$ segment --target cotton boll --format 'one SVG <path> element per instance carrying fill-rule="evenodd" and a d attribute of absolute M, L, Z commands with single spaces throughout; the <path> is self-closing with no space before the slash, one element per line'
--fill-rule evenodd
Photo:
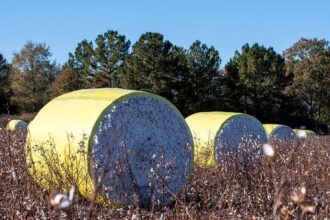
<path fill-rule="evenodd" d="M 63 209 L 67 208 L 72 204 L 74 196 L 75 187 L 72 187 L 69 192 L 69 194 L 65 193 L 66 194 L 59 194 L 59 193 L 54 196 L 54 197 L 50 199 L 50 202 L 53 207 Z"/>
<path fill-rule="evenodd" d="M 66 198 L 67 197 L 63 194 L 57 194 L 53 199 L 52 197 L 50 201 L 51 205 L 56 206 L 58 206 L 61 202 L 62 200 Z"/>
<path fill-rule="evenodd" d="M 64 200 L 64 201 L 60 203 L 58 207 L 61 209 L 63 209 L 68 208 L 71 204 L 72 202 L 68 200 Z"/>
<path fill-rule="evenodd" d="M 275 152 L 274 151 L 273 147 L 269 144 L 267 143 L 263 145 L 263 150 L 264 154 L 268 157 L 273 157 Z"/>

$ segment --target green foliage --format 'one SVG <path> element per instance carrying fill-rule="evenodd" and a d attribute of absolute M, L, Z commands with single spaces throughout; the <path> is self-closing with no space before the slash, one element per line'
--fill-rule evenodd
<path fill-rule="evenodd" d="M 118 78 L 118 71 L 122 66 L 126 56 L 127 56 L 130 45 L 130 41 L 126 41 L 125 35 L 120 35 L 117 31 L 113 31 L 109 30 L 103 34 L 98 35 L 95 41 L 96 46 L 94 47 L 93 42 L 89 42 L 86 40 L 81 41 L 77 46 L 74 53 L 69 53 L 69 59 L 67 63 L 68 66 L 75 71 L 84 83 L 80 84 L 81 88 L 85 88 L 94 87 L 98 88 L 103 87 L 111 87 L 119 85 Z"/>
<path fill-rule="evenodd" d="M 288 112 L 284 111 L 286 102 L 288 101 L 288 97 L 283 92 L 290 83 L 290 77 L 285 75 L 285 63 L 283 57 L 275 52 L 272 47 L 266 48 L 257 44 L 253 44 L 251 47 L 247 44 L 242 47 L 241 52 L 236 51 L 235 56 L 228 63 L 225 68 L 225 80 L 226 84 L 224 94 L 224 96 L 228 96 L 229 106 L 227 106 L 235 111 L 245 112 L 253 115 L 263 121 L 271 119 L 275 122 L 283 120 L 284 115 L 287 115 Z"/>
<path fill-rule="evenodd" d="M 78 43 L 74 53 L 69 53 L 69 57 L 68 61 L 66 65 L 73 69 L 75 71 L 76 71 L 82 82 L 83 82 L 81 89 L 90 87 L 90 82 L 92 78 L 95 74 L 97 65 L 94 59 L 94 50 L 92 42 L 88 42 L 86 39 Z"/>
<path fill-rule="evenodd" d="M 29 42 L 27 42 L 19 53 L 15 53 L 12 63 L 13 71 L 11 78 L 11 89 L 13 93 L 11 97 L 11 104 L 18 107 L 19 112 L 34 112 L 39 110 L 49 100 L 51 92 L 51 84 L 54 80 L 58 71 L 58 67 L 56 63 L 50 61 L 51 54 L 48 47 L 44 44 Z"/>
<path fill-rule="evenodd" d="M 118 80 L 118 71 L 122 66 L 127 55 L 130 45 L 130 40 L 126 41 L 125 35 L 119 35 L 117 31 L 109 31 L 103 34 L 98 35 L 95 41 L 96 45 L 95 52 L 95 60 L 97 64 L 97 71 L 92 83 L 92 87 L 100 88 L 101 87 L 111 87 L 115 86 L 119 83 Z"/>
<path fill-rule="evenodd" d="M 195 41 L 190 47 L 186 54 L 187 66 L 188 67 L 187 88 L 188 93 L 187 93 L 185 98 L 186 102 L 186 110 L 189 114 L 194 112 L 215 110 L 220 108 L 220 97 L 222 90 L 221 86 L 222 82 L 222 76 L 219 70 L 220 65 L 221 61 L 218 51 L 212 46 L 210 48 L 203 44 L 199 41 Z"/>
<path fill-rule="evenodd" d="M 52 85 L 52 92 L 51 97 L 54 98 L 65 93 L 80 89 L 85 87 L 85 82 L 83 78 L 79 76 L 79 74 L 73 69 L 67 65 L 64 65 L 61 70 L 60 70 L 58 75 Z"/>
<path fill-rule="evenodd" d="M 218 72 L 220 61 L 219 54 L 213 47 L 209 48 L 204 44 L 198 41 L 194 42 L 188 51 L 174 45 L 170 42 L 163 39 L 163 35 L 149 32 L 142 35 L 133 47 L 133 51 L 131 55 L 126 58 L 124 67 L 121 73 L 122 83 L 125 88 L 143 90 L 155 93 L 165 97 L 171 101 L 186 115 L 202 110 L 206 111 L 209 106 L 214 106 L 217 101 L 217 90 L 220 78 Z"/>
<path fill-rule="evenodd" d="M 291 47 L 284 52 L 284 54 L 286 61 L 286 66 L 287 74 L 293 76 L 293 82 L 288 89 L 288 93 L 294 95 L 301 109 L 301 114 L 318 120 L 322 122 L 330 124 L 330 49 L 329 42 L 323 39 L 308 39 L 302 38 Z"/>
<path fill-rule="evenodd" d="M 9 65 L 0 53 L 0 113 L 9 112 L 16 108 L 21 112 L 37 111 L 51 98 L 75 90 L 87 88 L 116 87 L 148 91 L 164 97 L 177 106 L 184 116 L 203 111 L 227 111 L 248 113 L 267 123 L 281 123 L 296 127 L 304 125 L 311 129 L 327 131 L 330 127 L 330 49 L 329 42 L 324 39 L 301 39 L 281 55 L 275 52 L 271 46 L 267 48 L 258 44 L 246 44 L 242 46 L 241 51 L 236 51 L 234 57 L 226 64 L 224 69 L 220 69 L 221 60 L 218 52 L 213 46 L 209 47 L 197 40 L 187 49 L 174 45 L 159 33 L 148 32 L 141 35 L 137 42 L 130 48 L 131 42 L 116 31 L 110 30 L 102 34 L 98 35 L 94 41 L 82 40 L 77 46 L 74 52 L 69 54 L 69 59 L 62 67 L 60 71 L 57 65 L 48 61 L 51 55 L 48 48 L 43 44 L 27 43 L 19 53 L 14 55 L 13 63 Z"/>
<path fill-rule="evenodd" d="M 9 66 L 6 61 L 6 60 L 0 52 L 0 114 L 4 112 L 7 112 L 8 114 L 10 105 L 9 103 L 11 90 L 10 91 L 9 78 Z"/>
<path fill-rule="evenodd" d="M 126 58 L 124 67 L 121 71 L 121 75 L 122 87 L 130 89 L 137 89 L 152 92 L 167 98 L 178 106 L 182 105 L 182 98 L 178 97 L 181 89 L 185 84 L 187 69 L 185 65 L 184 49 L 176 47 L 169 41 L 164 41 L 163 36 L 158 33 L 150 33 L 150 32 L 142 35 L 138 41 L 134 44 L 132 53 Z"/>

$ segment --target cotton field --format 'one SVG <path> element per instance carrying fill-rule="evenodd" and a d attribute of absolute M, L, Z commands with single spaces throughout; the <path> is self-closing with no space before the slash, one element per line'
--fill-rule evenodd
<path fill-rule="evenodd" d="M 250 219 L 264 218 L 268 219 L 325 218 L 329 217 L 330 207 L 330 167 L 330 136 L 318 136 L 307 130 L 294 130 L 287 126 L 275 124 L 263 124 L 251 115 L 226 112 L 204 112 L 196 113 L 184 119 L 176 107 L 165 99 L 150 93 L 118 89 L 86 89 L 65 94 L 54 99 L 44 106 L 28 126 L 24 121 L 16 120 L 10 121 L 7 127 L 0 130 L 0 192 L 2 196 L 0 202 L 0 216 L 11 218 L 93 219 L 97 218 L 126 219 L 150 218 L 155 219 L 218 219 L 239 217 Z"/>
<path fill-rule="evenodd" d="M 235 218 L 256 219 L 260 217 L 267 219 L 279 218 L 284 219 L 295 219 L 299 218 L 316 219 L 324 219 L 329 218 L 330 208 L 330 191 L 329 187 L 330 177 L 329 163 L 330 159 L 330 140 L 328 136 L 284 142 L 280 140 L 262 148 L 262 158 L 252 167 L 241 166 L 245 161 L 232 154 L 222 161 L 220 166 L 209 167 L 194 165 L 192 175 L 187 174 L 187 182 L 184 188 L 165 206 L 155 207 L 141 208 L 137 205 L 121 206 L 110 202 L 85 199 L 79 190 L 74 190 L 73 186 L 66 183 L 71 177 L 58 175 L 58 180 L 64 190 L 54 186 L 45 189 L 39 186 L 28 170 L 32 168 L 26 162 L 25 148 L 26 133 L 21 131 L 9 132 L 1 128 L 0 133 L 0 215 L 4 218 L 21 219 L 67 219 L 81 219 L 89 217 L 91 219 L 137 219 L 141 218 L 162 219 L 214 219 Z M 56 154 L 50 167 L 60 170 L 62 166 L 56 160 Z M 156 181 L 158 172 L 157 164 L 152 167 L 154 171 L 154 177 L 149 179 Z M 159 155 L 151 155 L 153 159 Z"/>

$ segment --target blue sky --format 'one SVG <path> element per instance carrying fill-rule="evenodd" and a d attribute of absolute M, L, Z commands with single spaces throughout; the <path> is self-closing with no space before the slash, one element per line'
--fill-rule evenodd
<path fill-rule="evenodd" d="M 159 1 L 153 0 L 109 1 L 65 0 L 48 1 L 42 0 L 1 0 L 0 9 L 0 19 L 1 23 L 0 36 L 0 51 L 10 63 L 13 52 L 17 52 L 22 48 L 26 41 L 44 42 L 49 46 L 55 60 L 62 64 L 67 60 L 69 52 L 74 50 L 78 42 L 85 38 L 89 40 L 94 40 L 98 34 L 104 33 L 108 29 L 116 30 L 124 35 L 134 43 L 142 33 L 149 31 L 162 33 L 166 39 L 177 45 L 187 48 L 197 39 L 208 45 L 212 45 L 219 51 L 223 66 L 234 54 L 235 50 L 239 50 L 243 44 L 257 42 L 266 46 L 273 46 L 276 51 L 280 53 L 302 37 L 309 38 L 315 37 L 330 40 L 330 0 L 275 0 L 271 1 L 263 0 L 203 0 L 198 1 L 192 0 L 169 0 Z"/>

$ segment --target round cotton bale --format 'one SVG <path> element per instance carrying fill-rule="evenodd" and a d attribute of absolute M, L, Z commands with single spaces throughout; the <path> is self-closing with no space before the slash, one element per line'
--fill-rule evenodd
<path fill-rule="evenodd" d="M 318 135 L 314 132 L 315 131 L 310 130 L 304 130 L 306 133 L 308 138 L 309 137 L 314 137 Z"/>
<path fill-rule="evenodd" d="M 28 125 L 25 121 L 21 120 L 11 120 L 7 125 L 6 129 L 9 131 L 22 130 L 23 130 L 27 129 Z"/>
<path fill-rule="evenodd" d="M 293 130 L 289 127 L 285 125 L 275 124 L 265 124 L 263 125 L 266 131 L 267 135 L 269 141 L 272 141 L 276 139 L 281 140 L 292 140 L 295 138 L 295 134 Z"/>
<path fill-rule="evenodd" d="M 172 193 L 179 193 L 184 187 L 188 177 L 192 171 L 193 153 L 192 149 L 193 145 L 192 135 L 183 117 L 175 106 L 162 97 L 146 92 L 109 88 L 107 89 L 92 89 L 80 90 L 65 94 L 54 99 L 41 109 L 29 126 L 28 141 L 31 158 L 35 161 L 44 162 L 37 148 L 42 145 L 48 149 L 55 148 L 60 155 L 60 163 L 65 163 L 70 159 L 67 155 L 68 151 L 79 152 L 83 136 L 87 137 L 87 156 L 80 161 L 77 179 L 79 192 L 88 198 L 92 197 L 92 191 L 100 180 L 103 198 L 113 201 L 117 204 L 126 205 L 139 203 L 145 205 L 151 204 L 153 198 L 158 204 L 163 205 L 170 201 Z M 67 172 L 72 176 L 77 176 L 70 168 Z M 72 137 L 70 145 L 68 143 L 68 137 Z M 160 183 L 164 187 L 161 189 L 157 188 Z M 40 165 L 37 169 L 44 169 Z M 47 182 L 40 185 L 47 186 Z"/>
<path fill-rule="evenodd" d="M 315 137 L 316 135 L 316 133 L 315 132 L 311 130 L 301 129 L 293 129 L 293 130 L 298 138 L 304 138 Z"/>
<path fill-rule="evenodd" d="M 202 165 L 211 165 L 211 166 L 221 163 L 226 155 L 231 152 L 240 152 L 239 148 L 243 147 L 245 150 L 260 151 L 260 147 L 267 139 L 265 131 L 261 123 L 255 118 L 247 114 L 226 112 L 199 112 L 201 113 L 196 113 L 186 118 L 187 123 L 190 128 L 193 135 L 194 143 L 194 158 L 196 163 Z"/>

